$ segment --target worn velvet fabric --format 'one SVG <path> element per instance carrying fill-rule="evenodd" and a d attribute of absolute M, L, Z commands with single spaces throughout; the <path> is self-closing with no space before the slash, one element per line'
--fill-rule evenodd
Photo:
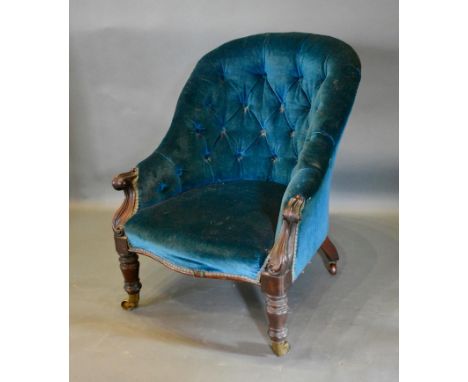
<path fill-rule="evenodd" d="M 127 234 L 133 246 L 146 249 L 176 266 L 201 272 L 224 273 L 255 279 L 274 241 L 274 232 L 281 200 L 285 187 L 280 184 L 261 181 L 246 181 L 241 180 L 209 185 L 184 192 L 178 196 L 142 210 L 127 224 Z"/>
<path fill-rule="evenodd" d="M 297 249 L 294 260 L 293 278 L 297 276 L 316 252 L 325 238 L 328 230 L 328 198 L 332 169 L 337 147 L 353 103 L 360 78 L 360 62 L 353 49 L 341 41 L 327 36 L 299 33 L 271 33 L 251 36 L 226 43 L 206 55 L 199 61 L 181 93 L 169 131 L 156 151 L 138 165 L 138 211 L 124 227 L 132 247 L 147 251 L 180 268 L 240 276 L 256 282 L 268 252 L 280 230 L 282 209 L 291 197 L 300 194 L 307 198 L 298 232 Z"/>

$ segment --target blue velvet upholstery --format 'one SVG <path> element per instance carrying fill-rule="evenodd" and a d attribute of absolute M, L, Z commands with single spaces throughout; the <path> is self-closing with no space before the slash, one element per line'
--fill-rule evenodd
<path fill-rule="evenodd" d="M 271 247 L 280 230 L 282 209 L 291 197 L 301 193 L 306 199 L 298 235 L 297 252 L 294 260 L 293 279 L 297 276 L 316 252 L 325 238 L 328 230 L 328 198 L 332 169 L 337 147 L 354 100 L 360 78 L 360 62 L 353 49 L 341 41 L 330 37 L 303 33 L 273 33 L 251 36 L 226 43 L 204 56 L 198 63 L 181 93 L 169 131 L 156 151 L 138 165 L 138 211 L 124 226 L 131 246 L 145 251 L 176 267 L 237 276 L 256 282 L 266 258 L 265 250 Z"/>
<path fill-rule="evenodd" d="M 285 186 L 280 184 L 261 181 L 249 181 L 242 180 L 223 183 L 218 183 L 190 190 L 156 205 L 141 210 L 126 226 L 127 235 L 132 245 L 145 249 L 181 269 L 189 269 L 199 272 L 226 273 L 251 279 L 256 279 L 270 248 L 273 244 L 278 213 Z"/>

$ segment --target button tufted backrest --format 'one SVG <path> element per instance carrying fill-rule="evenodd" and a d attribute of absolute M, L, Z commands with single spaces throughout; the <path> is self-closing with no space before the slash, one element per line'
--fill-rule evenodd
<path fill-rule="evenodd" d="M 360 62 L 352 48 L 339 40 L 326 36 L 301 33 L 273 33 L 250 36 L 229 42 L 208 53 L 199 61 L 181 93 L 170 129 L 158 149 L 138 166 L 140 171 L 140 207 L 151 205 L 172 194 L 205 184 L 236 179 L 265 180 L 288 185 L 292 173 L 300 168 L 314 166 L 325 173 L 330 154 L 336 147 L 354 99 L 360 76 Z M 313 149 L 303 150 L 306 143 Z"/>

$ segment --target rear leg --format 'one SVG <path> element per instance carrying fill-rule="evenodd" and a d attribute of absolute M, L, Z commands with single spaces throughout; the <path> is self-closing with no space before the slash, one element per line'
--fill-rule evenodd
<path fill-rule="evenodd" d="M 335 275 L 336 275 L 337 271 L 337 262 L 339 258 L 338 252 L 335 246 L 332 242 L 328 236 L 327 236 L 320 248 L 322 253 L 324 254 L 326 266 L 330 274 Z"/>

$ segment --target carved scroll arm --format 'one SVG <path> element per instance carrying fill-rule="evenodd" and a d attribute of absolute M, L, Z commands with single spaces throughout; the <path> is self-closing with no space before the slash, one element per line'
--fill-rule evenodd
<path fill-rule="evenodd" d="M 114 189 L 119 190 L 123 190 L 125 194 L 125 198 L 122 204 L 113 215 L 112 224 L 115 236 L 117 237 L 124 236 L 123 226 L 134 213 L 137 208 L 138 201 L 137 194 L 137 189 L 138 169 L 134 167 L 131 171 L 120 174 L 114 177 L 112 183 Z"/>
<path fill-rule="evenodd" d="M 298 225 L 301 218 L 301 212 L 304 205 L 304 198 L 300 195 L 296 195 L 289 200 L 283 211 L 283 220 L 280 233 L 270 252 L 268 263 L 266 267 L 266 271 L 273 275 L 278 275 L 283 274 L 290 268 L 295 250 Z"/>

